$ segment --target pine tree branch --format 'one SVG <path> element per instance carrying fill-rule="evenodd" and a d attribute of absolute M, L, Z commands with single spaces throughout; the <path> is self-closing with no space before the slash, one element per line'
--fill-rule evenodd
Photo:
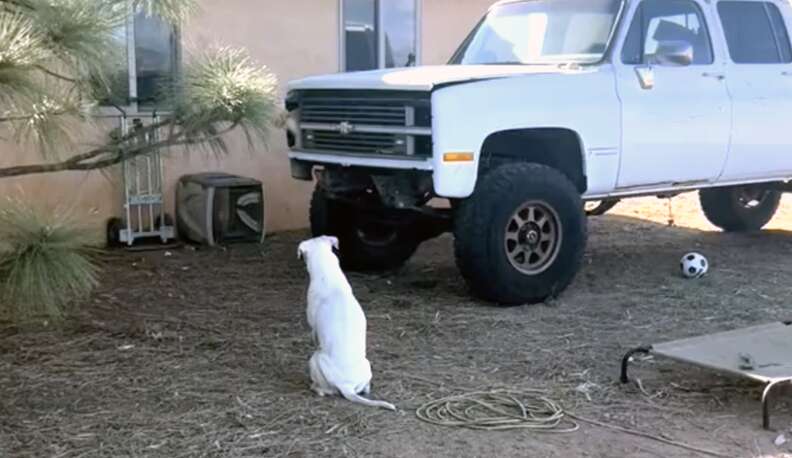
<path fill-rule="evenodd" d="M 5 12 L 13 14 L 17 14 L 21 12 L 21 10 L 25 10 L 28 12 L 34 11 L 34 7 L 30 3 L 25 0 L 0 0 L 0 4 Z"/>
<path fill-rule="evenodd" d="M 60 80 L 78 85 L 79 81 L 78 80 L 58 73 L 54 71 L 50 70 L 42 65 L 35 65 L 34 67 L 38 70 L 48 75 Z"/>
<path fill-rule="evenodd" d="M 0 123 L 13 122 L 24 122 L 29 121 L 33 119 L 39 115 L 14 115 L 12 116 L 0 117 Z M 60 111 L 52 113 L 53 116 L 63 116 L 71 112 L 65 110 L 64 111 Z"/>
<path fill-rule="evenodd" d="M 188 137 L 184 131 L 172 134 L 172 136 L 158 142 L 134 146 L 126 148 L 116 144 L 101 147 L 59 162 L 43 164 L 37 164 L 0 168 L 0 178 L 5 178 L 44 174 L 67 171 L 89 171 L 107 168 L 118 164 L 122 162 L 131 160 L 163 148 L 204 144 L 221 137 L 235 129 L 239 124 L 234 123 L 210 136 Z M 153 130 L 153 126 L 148 126 L 140 130 L 137 134 L 146 129 Z M 131 134 L 126 139 L 131 140 L 135 134 Z M 106 158 L 100 158 L 104 155 L 110 155 Z"/>
<path fill-rule="evenodd" d="M 17 7 L 32 8 L 32 6 L 27 1 L 23 0 L 0 0 L 0 4 L 7 5 L 9 5 Z"/>

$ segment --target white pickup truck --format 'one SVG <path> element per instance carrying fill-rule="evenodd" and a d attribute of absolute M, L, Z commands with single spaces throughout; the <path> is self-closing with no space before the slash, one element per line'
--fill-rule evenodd
<path fill-rule="evenodd" d="M 447 65 L 318 76 L 293 82 L 286 100 L 292 176 L 297 179 L 319 181 L 312 200 L 311 223 L 314 233 L 339 235 L 342 264 L 351 269 L 388 269 L 405 263 L 422 241 L 450 230 L 454 233 L 457 264 L 476 296 L 502 304 L 539 303 L 565 290 L 579 270 L 587 238 L 585 202 L 602 201 L 606 206 L 621 198 L 651 195 L 665 196 L 698 189 L 706 217 L 725 231 L 760 230 L 772 217 L 792 175 L 792 48 L 788 31 L 792 12 L 786 0 L 510 0 L 494 4 Z M 451 206 L 437 205 L 438 199 L 448 200 Z"/>

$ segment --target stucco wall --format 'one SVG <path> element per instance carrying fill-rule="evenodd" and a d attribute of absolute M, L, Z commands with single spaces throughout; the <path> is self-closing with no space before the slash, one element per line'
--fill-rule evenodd
<path fill-rule="evenodd" d="M 191 20 L 182 32 L 186 60 L 193 51 L 215 44 L 245 47 L 258 62 L 268 66 L 283 83 L 304 76 L 338 71 L 338 0 L 223 0 L 204 0 L 202 13 Z M 216 157 L 199 152 L 171 154 L 166 161 L 167 202 L 172 205 L 174 184 L 180 175 L 210 170 L 220 170 L 261 179 L 265 184 L 269 231 L 277 231 L 304 227 L 307 222 L 307 207 L 312 185 L 290 179 L 284 134 L 275 131 L 267 148 L 248 149 L 240 136 L 230 139 L 231 155 Z M 24 194 L 24 198 L 52 205 L 69 206 L 85 218 L 86 223 L 98 229 L 103 227 L 108 217 L 121 215 L 122 209 L 122 185 L 117 170 L 109 173 L 66 173 L 24 178 L 0 180 L 0 196 Z M 423 0 L 422 35 L 422 64 L 443 64 L 490 4 L 492 0 Z M 0 167 L 34 161 L 37 157 L 29 152 L 21 152 L 14 144 L 0 143 Z"/>
<path fill-rule="evenodd" d="M 489 7 L 496 0 L 423 0 L 422 47 L 422 63 L 428 65 L 446 63 L 461 43 L 483 16 Z"/>

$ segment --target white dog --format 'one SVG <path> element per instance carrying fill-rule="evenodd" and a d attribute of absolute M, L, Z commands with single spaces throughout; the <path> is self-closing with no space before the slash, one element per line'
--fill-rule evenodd
<path fill-rule="evenodd" d="M 360 396 L 369 394 L 372 375 L 370 363 L 366 356 L 366 335 L 367 323 L 363 310 L 353 294 L 351 286 L 341 269 L 339 261 L 332 248 L 338 248 L 338 238 L 324 236 L 302 242 L 298 249 L 298 258 L 305 260 L 310 277 L 310 283 L 307 299 L 307 319 L 315 342 L 319 347 L 309 361 L 310 375 L 313 383 L 311 389 L 321 396 L 341 394 L 347 400 L 364 405 L 396 410 L 395 406 L 387 402 L 370 400 Z"/>

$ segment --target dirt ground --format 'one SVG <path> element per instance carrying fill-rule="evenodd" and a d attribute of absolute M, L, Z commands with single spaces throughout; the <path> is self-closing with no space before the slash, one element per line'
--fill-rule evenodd
<path fill-rule="evenodd" d="M 792 442 L 777 447 L 773 442 L 781 432 L 792 440 L 792 391 L 779 399 L 773 416 L 775 432 L 761 430 L 758 386 L 673 363 L 651 360 L 636 363 L 633 373 L 644 388 L 616 383 L 620 356 L 633 346 L 792 318 L 792 202 L 789 198 L 767 232 L 737 235 L 719 233 L 702 218 L 695 195 L 674 199 L 675 226 L 669 228 L 666 201 L 645 199 L 622 203 L 611 215 L 591 220 L 591 235 L 584 268 L 569 291 L 551 304 L 502 309 L 471 300 L 453 263 L 450 236 L 426 243 L 403 270 L 382 276 L 349 276 L 369 319 L 369 354 L 374 370 L 374 396 L 398 404 L 398 414 L 355 406 L 341 400 L 315 398 L 309 390 L 306 363 L 312 348 L 304 318 L 305 270 L 294 254 L 303 233 L 273 235 L 263 246 L 233 246 L 225 250 L 175 250 L 168 256 L 162 252 L 109 254 L 100 291 L 63 330 L 18 331 L 0 326 L 0 457 L 150 456 L 155 457 L 237 456 L 578 457 L 698 457 L 694 452 L 584 423 L 572 434 L 539 434 L 531 432 L 481 432 L 428 425 L 415 418 L 415 410 L 425 402 L 442 396 L 495 387 L 542 389 L 575 414 L 738 457 L 792 457 Z M 698 281 L 684 281 L 677 273 L 679 257 L 693 249 L 709 256 L 713 266 L 710 276 Z"/>

